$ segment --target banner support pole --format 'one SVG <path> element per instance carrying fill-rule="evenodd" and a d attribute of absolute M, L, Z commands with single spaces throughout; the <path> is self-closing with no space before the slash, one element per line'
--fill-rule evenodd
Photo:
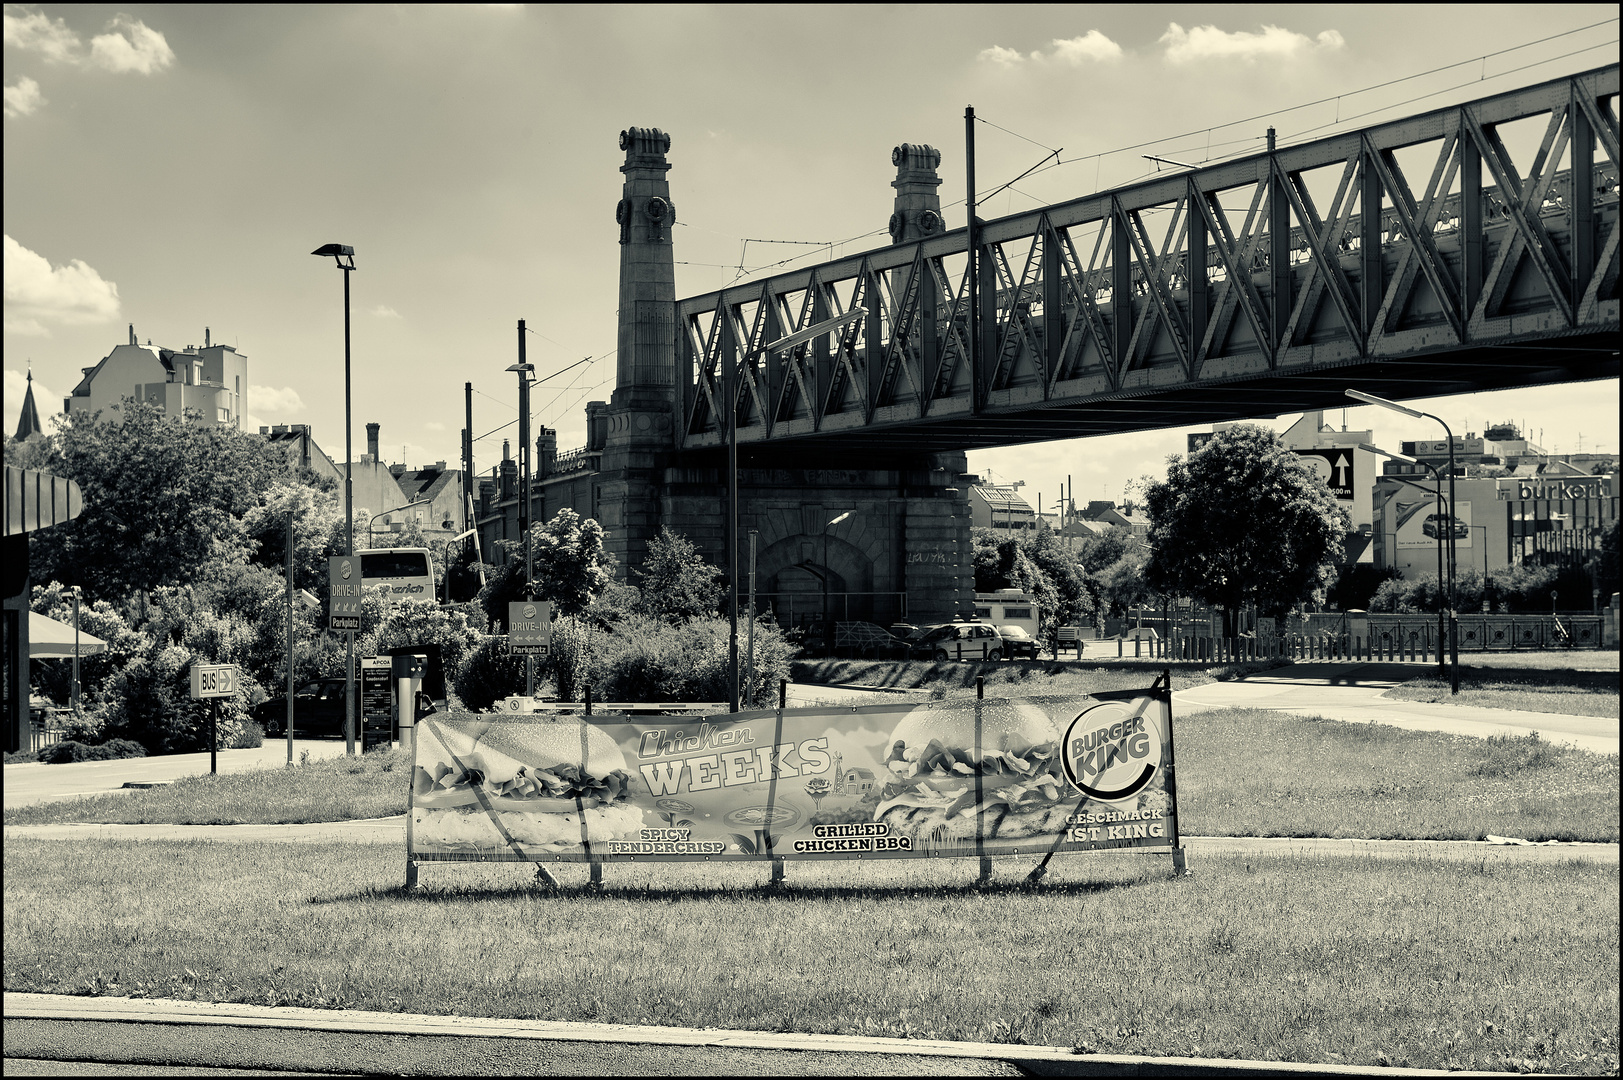
<path fill-rule="evenodd" d="M 977 813 L 976 845 L 979 856 L 979 871 L 976 883 L 977 887 L 986 887 L 991 883 L 993 872 L 992 858 L 984 854 L 984 814 Z M 983 738 L 983 719 L 984 677 L 977 675 L 976 680 L 975 733 L 975 748 L 978 757 L 984 755 Z M 984 805 L 980 770 L 976 771 L 976 796 L 977 806 Z"/>

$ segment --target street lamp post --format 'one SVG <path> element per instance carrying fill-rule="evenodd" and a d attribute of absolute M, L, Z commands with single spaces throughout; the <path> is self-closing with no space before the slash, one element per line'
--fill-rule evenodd
<path fill-rule="evenodd" d="M 518 525 L 523 544 L 525 571 L 525 599 L 534 599 L 533 570 L 533 557 L 529 517 L 532 506 L 532 469 L 530 437 L 530 390 L 534 365 L 526 362 L 525 320 L 518 320 L 519 362 L 505 369 L 517 374 L 519 395 L 520 482 L 520 505 L 518 511 Z M 525 655 L 525 695 L 533 698 L 535 686 L 534 660 L 531 655 Z"/>
<path fill-rule="evenodd" d="M 1445 504 L 1442 494 L 1440 474 L 1430 464 L 1409 456 L 1386 451 L 1367 443 L 1359 443 L 1359 448 L 1383 457 L 1423 467 L 1430 471 L 1436 484 L 1435 496 L 1440 511 L 1445 514 L 1451 532 L 1453 520 L 1452 502 Z M 1445 544 L 1443 530 L 1437 533 L 1438 587 L 1443 590 L 1445 578 L 1444 557 Z M 1440 674 L 1445 670 L 1445 663 L 1442 650 L 1446 631 L 1444 619 L 1444 603 L 1439 603 L 1439 644 L 1438 665 Z M 1424 490 L 1422 485 L 1400 476 L 1393 475 L 1385 477 Z M 1394 561 L 1397 536 L 1393 531 Z M 1449 588 L 1452 589 L 1451 577 Z"/>
<path fill-rule="evenodd" d="M 830 621 L 830 570 L 828 564 L 828 545 L 829 529 L 851 516 L 851 511 L 846 511 L 826 523 L 823 530 L 822 580 L 823 592 L 823 631 L 825 639 L 825 646 L 831 654 L 833 647 L 833 636 Z"/>
<path fill-rule="evenodd" d="M 353 518 L 353 506 L 351 418 L 352 414 L 351 377 L 350 273 L 355 270 L 354 247 L 329 242 L 310 254 L 320 257 L 332 256 L 343 275 L 344 313 L 345 482 L 346 555 L 353 557 L 355 553 Z M 346 755 L 353 756 L 356 751 L 354 630 L 346 630 L 345 723 Z"/>
<path fill-rule="evenodd" d="M 1377 396 L 1353 389 L 1346 389 L 1346 395 L 1356 400 L 1375 405 L 1416 418 L 1432 419 L 1444 428 L 1448 452 L 1448 463 L 1449 510 L 1447 547 L 1448 553 L 1448 581 L 1449 637 L 1451 680 L 1451 694 L 1457 695 L 1459 690 L 1457 618 L 1454 578 L 1456 551 L 1453 509 L 1456 505 L 1455 494 L 1455 462 L 1452 432 L 1448 424 L 1438 416 L 1413 409 Z"/>

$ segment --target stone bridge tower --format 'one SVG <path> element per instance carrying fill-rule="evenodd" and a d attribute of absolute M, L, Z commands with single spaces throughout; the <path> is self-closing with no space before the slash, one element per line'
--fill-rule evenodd
<path fill-rule="evenodd" d="M 758 591 L 785 625 L 801 625 L 820 616 L 826 582 L 832 618 L 890 622 L 904 615 L 914 621 L 939 620 L 972 610 L 973 592 L 964 454 L 900 454 L 889 460 L 849 459 L 821 452 L 815 461 L 791 444 L 739 447 L 741 574 L 751 529 L 759 534 Z M 563 505 L 600 521 L 621 580 L 635 584 L 650 541 L 666 525 L 689 538 L 713 565 L 725 566 L 726 460 L 714 451 L 677 452 L 674 438 L 677 382 L 676 313 L 672 235 L 675 213 L 667 179 L 670 136 L 654 128 L 629 128 L 621 134 L 623 187 L 616 212 L 620 250 L 617 381 L 611 400 L 587 404 L 587 446 L 552 459 L 541 451 L 533 520 L 548 520 Z M 898 169 L 892 237 L 900 242 L 941 232 L 937 150 L 906 144 L 892 154 Z"/>

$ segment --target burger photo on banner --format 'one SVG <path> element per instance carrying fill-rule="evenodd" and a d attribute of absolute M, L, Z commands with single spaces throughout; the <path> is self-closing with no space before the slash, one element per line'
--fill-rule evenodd
<path fill-rule="evenodd" d="M 589 724 L 528 722 L 470 716 L 462 719 L 428 720 L 420 724 L 412 785 L 413 846 L 418 849 L 442 847 L 451 851 L 492 851 L 510 848 L 508 838 L 534 852 L 559 852 L 580 849 L 583 839 L 596 843 L 637 836 L 643 824 L 643 810 L 631 802 L 632 782 L 621 748 L 609 734 Z"/>

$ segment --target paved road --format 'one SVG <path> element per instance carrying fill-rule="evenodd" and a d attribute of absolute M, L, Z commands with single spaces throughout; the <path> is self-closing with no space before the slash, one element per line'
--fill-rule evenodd
<path fill-rule="evenodd" d="M 7 809 L 52 800 L 125 790 L 124 783 L 170 780 L 209 774 L 210 765 L 208 752 L 154 757 L 54 765 L 37 763 L 4 765 L 3 807 Z M 220 773 L 233 773 L 285 766 L 288 757 L 286 740 L 273 740 L 258 748 L 219 751 L 216 764 Z M 294 761 L 307 750 L 312 760 L 340 756 L 346 751 L 343 740 L 294 740 Z"/>
<path fill-rule="evenodd" d="M 1436 668 L 1432 665 L 1377 663 L 1301 663 L 1240 681 L 1208 684 L 1174 693 L 1174 708 L 1183 713 L 1202 708 L 1253 707 L 1359 723 L 1376 722 L 1404 728 L 1484 737 L 1499 734 L 1525 735 L 1534 731 L 1552 742 L 1571 744 L 1597 753 L 1619 753 L 1619 721 L 1617 717 L 1587 717 L 1396 700 L 1382 696 L 1393 687 Z"/>
<path fill-rule="evenodd" d="M 771 1032 L 402 1014 L 120 998 L 92 998 L 6 993 L 5 1043 L 7 1056 L 218 1065 L 237 1068 L 306 1069 L 398 1075 L 833 1075 L 956 1075 L 1001 1076 L 1042 1075 L 1252 1077 L 1320 1075 L 1449 1075 L 1421 1070 L 1371 1069 L 1268 1062 L 1075 1054 L 1070 1048 Z"/>

